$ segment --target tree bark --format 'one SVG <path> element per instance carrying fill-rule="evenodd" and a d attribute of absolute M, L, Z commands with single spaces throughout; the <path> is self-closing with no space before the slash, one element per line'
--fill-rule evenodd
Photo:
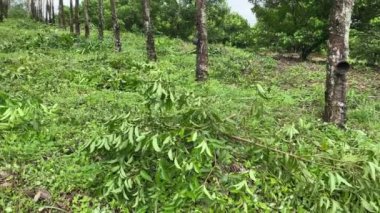
<path fill-rule="evenodd" d="M 78 36 L 80 36 L 80 27 L 79 12 L 79 0 L 75 0 L 75 9 L 74 13 L 75 12 L 74 16 L 75 30 L 75 34 Z"/>
<path fill-rule="evenodd" d="M 66 28 L 66 24 L 65 19 L 64 9 L 63 0 L 59 0 L 59 27 L 64 28 Z"/>
<path fill-rule="evenodd" d="M 52 1 L 50 0 L 48 0 L 48 9 L 47 7 L 48 13 L 48 23 L 50 23 L 51 25 L 52 21 L 52 12 L 53 14 L 52 7 L 51 8 Z"/>
<path fill-rule="evenodd" d="M 9 10 L 11 6 L 11 1 L 10 0 L 6 0 L 6 4 L 7 2 L 6 6 L 5 15 L 4 13 L 5 18 L 9 18 L 8 17 Z"/>
<path fill-rule="evenodd" d="M 8 11 L 10 2 L 7 0 L 2 0 L 2 9 L 3 19 L 8 17 L 8 13 L 7 15 Z"/>
<path fill-rule="evenodd" d="M 44 21 L 43 12 L 43 5 L 42 0 L 39 0 L 38 5 L 38 13 L 39 21 L 42 22 Z"/>
<path fill-rule="evenodd" d="M 110 0 L 111 9 L 112 17 L 113 31 L 114 35 L 115 49 L 116 52 L 121 52 L 121 48 L 120 33 L 120 24 L 119 26 L 116 10 L 116 5 L 115 0 Z"/>
<path fill-rule="evenodd" d="M 4 8 L 3 10 L 4 7 L 3 0 L 0 0 L 0 22 L 3 22 L 4 18 L 4 13 L 3 15 Z"/>
<path fill-rule="evenodd" d="M 45 23 L 48 24 L 49 24 L 49 9 L 50 5 L 49 7 L 49 1 L 46 1 L 45 4 Z"/>
<path fill-rule="evenodd" d="M 152 61 L 156 61 L 157 60 L 157 56 L 155 48 L 154 34 L 153 33 L 152 24 L 150 14 L 150 4 L 149 0 L 142 0 L 143 8 L 143 15 L 145 31 L 146 39 L 146 45 L 148 60 Z"/>
<path fill-rule="evenodd" d="M 36 1 L 32 0 L 30 2 L 30 10 L 31 18 L 34 19 L 36 18 L 35 7 L 35 2 Z"/>
<path fill-rule="evenodd" d="M 70 18 L 69 22 L 70 21 L 69 25 L 70 23 L 70 33 L 72 33 L 73 35 L 74 31 L 74 19 L 73 4 L 73 0 L 70 0 L 70 10 L 69 12 Z"/>
<path fill-rule="evenodd" d="M 55 24 L 55 13 L 54 4 L 54 0 L 52 0 L 51 4 L 52 18 L 52 23 Z"/>
<path fill-rule="evenodd" d="M 207 80 L 208 76 L 208 42 L 207 27 L 206 6 L 206 0 L 196 0 L 196 24 L 198 41 L 197 42 L 197 48 L 196 69 L 196 80 L 199 81 L 203 81 Z"/>
<path fill-rule="evenodd" d="M 84 5 L 85 21 L 85 37 L 88 38 L 89 38 L 90 34 L 89 16 L 88 11 L 88 0 L 84 0 Z"/>
<path fill-rule="evenodd" d="M 346 109 L 347 111 L 346 102 L 347 80 L 347 73 L 350 68 L 350 64 L 347 62 L 349 53 L 349 31 L 351 22 L 351 18 L 354 0 L 334 0 L 329 19 L 329 36 L 328 47 L 329 51 L 326 81 L 325 104 L 324 121 L 334 123 L 340 127 L 344 127 L 346 120 Z"/>
<path fill-rule="evenodd" d="M 104 36 L 104 7 L 103 0 L 98 0 L 98 16 L 99 20 L 98 31 L 98 38 L 101 42 L 103 40 Z"/>

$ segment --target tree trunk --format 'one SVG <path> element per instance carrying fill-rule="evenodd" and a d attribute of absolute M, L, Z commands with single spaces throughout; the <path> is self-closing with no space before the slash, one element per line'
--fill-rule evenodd
<path fill-rule="evenodd" d="M 3 0 L 0 0 L 0 22 L 3 22 L 4 18 L 4 13 L 3 15 L 4 8 L 3 10 L 4 7 Z"/>
<path fill-rule="evenodd" d="M 116 7 L 115 0 L 110 0 L 111 9 L 112 15 L 112 19 L 113 29 L 115 44 L 115 51 L 120 52 L 121 52 L 121 48 L 120 33 L 120 25 L 119 25 L 117 16 L 116 11 Z"/>
<path fill-rule="evenodd" d="M 80 36 L 80 27 L 79 12 L 79 0 L 75 0 L 75 12 L 74 16 L 75 30 L 75 34 L 78 36 Z"/>
<path fill-rule="evenodd" d="M 43 14 L 43 5 L 42 0 L 39 0 L 38 9 L 39 12 L 38 13 L 39 17 L 39 21 L 42 22 L 44 21 Z"/>
<path fill-rule="evenodd" d="M 152 26 L 150 14 L 150 4 L 149 0 L 142 0 L 143 6 L 143 15 L 145 31 L 146 39 L 146 46 L 148 58 L 151 61 L 156 61 L 157 59 L 155 48 L 154 36 Z"/>
<path fill-rule="evenodd" d="M 206 0 L 196 0 L 196 24 L 198 41 L 197 42 L 197 48 L 196 69 L 196 80 L 199 81 L 203 81 L 207 80 L 208 76 L 208 39 L 207 30 L 206 9 Z"/>
<path fill-rule="evenodd" d="M 69 12 L 70 18 L 69 22 L 70 21 L 69 25 L 70 23 L 70 33 L 72 33 L 73 35 L 74 31 L 74 20 L 73 5 L 73 0 L 70 0 L 70 10 Z"/>
<path fill-rule="evenodd" d="M 6 6 L 5 15 L 4 13 L 5 18 L 8 18 L 8 13 L 11 6 L 11 1 L 10 0 L 6 0 L 6 4 L 7 2 Z"/>
<path fill-rule="evenodd" d="M 334 0 L 329 19 L 329 37 L 328 46 L 329 50 L 327 74 L 326 79 L 325 106 L 324 119 L 327 122 L 331 122 L 343 128 L 346 121 L 346 98 L 347 82 L 346 75 L 350 68 L 350 64 L 347 62 L 349 53 L 349 31 L 354 0 Z"/>
<path fill-rule="evenodd" d="M 52 9 L 51 6 L 52 3 L 51 0 L 47 0 L 48 4 L 47 6 L 48 14 L 48 23 L 50 23 L 51 25 L 52 21 L 52 12 L 54 12 L 50 9 Z"/>
<path fill-rule="evenodd" d="M 36 1 L 32 0 L 30 2 L 30 10 L 31 18 L 34 19 L 35 19 L 35 2 Z"/>
<path fill-rule="evenodd" d="M 49 24 L 49 9 L 50 5 L 49 7 L 49 1 L 46 1 L 45 4 L 45 23 L 48 24 Z"/>
<path fill-rule="evenodd" d="M 52 23 L 55 24 L 55 13 L 54 4 L 54 0 L 52 0 L 51 4 L 52 18 Z"/>
<path fill-rule="evenodd" d="M 85 37 L 88 38 L 89 38 L 90 32 L 89 18 L 88 9 L 88 0 L 84 0 L 84 5 L 85 21 Z"/>
<path fill-rule="evenodd" d="M 65 19 L 64 9 L 63 0 L 59 0 L 59 27 L 64 28 L 66 28 L 66 24 Z"/>
<path fill-rule="evenodd" d="M 100 41 L 102 41 L 104 37 L 104 11 L 103 0 L 98 0 L 98 14 L 99 18 L 98 33 L 98 37 Z"/>

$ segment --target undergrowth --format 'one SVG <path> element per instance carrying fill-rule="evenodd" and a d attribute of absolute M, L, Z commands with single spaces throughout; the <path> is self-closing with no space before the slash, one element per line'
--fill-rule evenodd
<path fill-rule="evenodd" d="M 123 53 L 113 53 L 111 34 L 100 44 L 94 35 L 88 40 L 73 37 L 65 32 L 29 21 L 11 19 L 0 25 L 0 155 L 0 212 L 31 212 L 57 209 L 76 212 L 110 212 L 114 211 L 159 212 L 189 211 L 204 212 L 379 212 L 380 185 L 379 145 L 380 131 L 379 74 L 369 70 L 355 70 L 350 73 L 350 90 L 348 94 L 349 118 L 346 131 L 320 121 L 323 105 L 325 66 L 311 63 L 287 63 L 241 50 L 219 45 L 210 45 L 210 81 L 201 85 L 194 82 L 194 46 L 179 40 L 157 37 L 158 63 L 146 63 L 144 41 L 142 35 L 123 33 Z"/>

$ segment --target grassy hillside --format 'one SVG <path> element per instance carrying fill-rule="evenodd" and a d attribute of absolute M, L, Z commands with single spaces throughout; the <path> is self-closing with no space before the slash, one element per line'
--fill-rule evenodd
<path fill-rule="evenodd" d="M 210 46 L 210 80 L 203 85 L 194 82 L 195 46 L 180 40 L 158 37 L 156 41 L 159 61 L 155 63 L 146 63 L 144 40 L 142 35 L 123 33 L 122 39 L 123 49 L 122 53 L 114 53 L 111 33 L 107 33 L 104 43 L 97 42 L 95 31 L 92 39 L 76 38 L 58 29 L 24 20 L 8 20 L 0 25 L 0 211 L 13 212 L 61 211 L 90 212 L 97 209 L 103 212 L 118 210 L 123 212 L 134 209 L 143 212 L 164 211 L 259 212 L 324 212 L 328 211 L 378 212 L 380 207 L 380 167 L 379 163 L 380 145 L 380 74 L 370 70 L 356 69 L 349 74 L 348 117 L 347 130 L 342 130 L 321 121 L 324 99 L 325 64 L 299 63 L 283 60 L 277 60 L 238 49 L 217 45 Z"/>

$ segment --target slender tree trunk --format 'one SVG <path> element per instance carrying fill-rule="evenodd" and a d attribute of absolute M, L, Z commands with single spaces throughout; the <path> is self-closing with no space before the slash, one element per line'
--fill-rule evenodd
<path fill-rule="evenodd" d="M 104 37 L 104 9 L 103 0 L 98 0 L 98 16 L 99 20 L 98 31 L 98 37 L 100 41 L 102 41 Z"/>
<path fill-rule="evenodd" d="M 74 13 L 75 12 L 74 16 L 75 30 L 75 34 L 78 36 L 80 36 L 80 27 L 79 12 L 79 0 L 75 0 L 75 9 Z"/>
<path fill-rule="evenodd" d="M 39 0 L 38 9 L 39 13 L 38 11 L 39 19 L 39 21 L 42 22 L 44 21 L 43 12 L 43 5 L 42 0 Z"/>
<path fill-rule="evenodd" d="M 4 18 L 8 18 L 8 13 L 10 6 L 10 0 L 2 0 L 3 2 L 3 10 L 4 8 L 3 14 Z"/>
<path fill-rule="evenodd" d="M 55 13 L 54 4 L 54 0 L 52 0 L 51 4 L 52 18 L 52 23 L 55 24 Z"/>
<path fill-rule="evenodd" d="M 120 24 L 119 26 L 116 10 L 116 5 L 115 0 L 110 0 L 111 9 L 112 15 L 112 19 L 113 29 L 115 44 L 115 51 L 120 52 L 121 52 L 121 48 L 120 33 Z"/>
<path fill-rule="evenodd" d="M 8 4 L 9 4 L 8 0 L 2 0 L 2 11 L 3 19 L 6 18 L 7 18 L 8 6 L 9 8 Z"/>
<path fill-rule="evenodd" d="M 49 7 L 49 2 L 50 1 L 46 0 L 45 5 L 45 23 L 48 24 L 49 22 L 49 9 L 50 5 Z"/>
<path fill-rule="evenodd" d="M 73 5 L 73 0 L 70 0 L 70 13 L 69 11 L 70 19 L 69 21 L 71 22 L 69 23 L 70 25 L 70 33 L 72 33 L 73 35 L 74 31 L 74 20 Z"/>
<path fill-rule="evenodd" d="M 3 10 L 4 7 L 3 0 L 0 0 L 0 22 L 3 22 L 4 18 L 4 13 L 3 15 L 4 8 Z"/>
<path fill-rule="evenodd" d="M 351 18 L 354 0 L 334 0 L 329 19 L 329 33 L 328 50 L 329 48 L 328 64 L 326 80 L 325 107 L 324 120 L 327 122 L 331 122 L 343 128 L 346 121 L 346 101 L 347 79 L 346 75 L 350 68 L 350 64 L 347 62 L 349 53 L 349 31 L 351 22 Z"/>
<path fill-rule="evenodd" d="M 53 22 L 52 18 L 53 10 L 52 12 L 52 8 L 51 4 L 52 6 L 52 1 L 50 0 L 48 0 L 49 4 L 49 9 L 48 7 L 49 12 L 49 16 L 48 20 L 49 18 L 49 23 L 52 24 Z"/>
<path fill-rule="evenodd" d="M 142 0 L 143 8 L 143 14 L 145 31 L 146 39 L 146 46 L 148 58 L 151 61 L 155 61 L 157 60 L 157 56 L 156 54 L 154 37 L 151 20 L 150 13 L 150 4 L 149 0 Z"/>
<path fill-rule="evenodd" d="M 30 2 L 30 14 L 32 19 L 35 19 L 35 2 L 36 1 L 32 0 Z"/>
<path fill-rule="evenodd" d="M 7 0 L 7 5 L 5 13 L 5 17 L 8 18 L 8 13 L 11 6 L 11 0 Z"/>
<path fill-rule="evenodd" d="M 206 0 L 196 0 L 196 24 L 198 40 L 197 43 L 197 48 L 196 69 L 196 80 L 199 81 L 203 81 L 207 80 L 208 76 L 208 40 L 207 29 L 206 8 Z"/>
<path fill-rule="evenodd" d="M 8 18 L 8 13 L 10 2 L 7 0 L 0 0 L 1 1 L 0 5 L 1 3 L 0 16 L 1 16 L 0 19 L 1 19 L 0 21 L 2 21 L 5 19 L 3 18 Z"/>
<path fill-rule="evenodd" d="M 88 0 L 84 0 L 84 7 L 85 23 L 85 37 L 88 38 L 89 38 L 90 34 L 89 16 L 88 11 Z"/>
<path fill-rule="evenodd" d="M 66 24 L 64 10 L 63 0 L 59 0 L 59 26 L 62 28 L 66 28 Z"/>

